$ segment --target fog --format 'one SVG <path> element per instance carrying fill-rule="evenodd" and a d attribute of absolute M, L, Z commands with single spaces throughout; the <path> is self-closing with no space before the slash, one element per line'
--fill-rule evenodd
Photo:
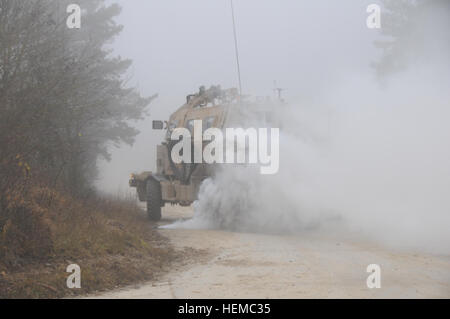
<path fill-rule="evenodd" d="M 273 96 L 273 80 L 286 89 L 283 96 L 289 104 L 277 112 L 283 126 L 280 138 L 280 172 L 273 176 L 261 176 L 257 171 L 227 166 L 215 180 L 208 180 L 203 185 L 195 208 L 196 217 L 187 223 L 178 223 L 175 227 L 218 227 L 242 231 L 293 232 L 330 227 L 352 229 L 390 246 L 449 254 L 450 250 L 450 157 L 449 98 L 450 76 L 449 9 L 447 4 L 418 19 L 412 37 L 403 43 L 406 68 L 379 80 L 370 64 L 379 60 L 381 53 L 373 44 L 381 38 L 380 32 L 366 28 L 366 7 L 373 1 L 273 1 L 235 1 L 244 94 L 258 96 Z M 118 1 L 124 8 L 120 21 L 126 27 L 115 45 L 115 51 L 134 60 L 133 81 L 147 96 L 158 92 L 160 97 L 150 106 L 150 116 L 136 126 L 142 131 L 132 149 L 124 147 L 113 152 L 113 161 L 102 165 L 102 176 L 98 186 L 111 192 L 126 191 L 128 175 L 134 171 L 154 169 L 156 144 L 162 140 L 162 134 L 150 130 L 151 119 L 164 119 L 182 103 L 186 94 L 196 91 L 199 85 L 220 84 L 224 87 L 237 86 L 236 72 L 229 1 L 166 1 L 162 2 Z"/>
<path fill-rule="evenodd" d="M 224 88 L 237 86 L 237 80 L 230 4 L 228 0 L 218 1 L 194 0 L 142 1 L 110 1 L 119 4 L 124 8 L 118 20 L 124 26 L 124 30 L 114 44 L 114 53 L 133 60 L 130 84 L 137 86 L 144 95 L 159 94 L 159 98 L 149 106 L 150 115 L 146 120 L 136 124 L 141 132 L 133 148 L 124 146 L 117 150 L 112 150 L 113 160 L 101 166 L 100 188 L 114 193 L 128 191 L 127 180 L 131 172 L 154 169 L 156 144 L 162 140 L 164 133 L 151 131 L 151 121 L 155 119 L 167 119 L 170 114 L 185 102 L 185 95 L 197 92 L 200 85 L 220 84 Z M 283 92 L 286 101 L 302 101 L 302 105 L 307 105 L 319 97 L 326 95 L 329 90 L 352 74 L 371 72 L 369 64 L 380 54 L 372 45 L 379 32 L 366 28 L 366 7 L 369 2 L 342 1 L 338 4 L 333 1 L 289 1 L 254 0 L 250 1 L 236 1 L 235 5 L 244 93 L 255 96 L 273 96 L 274 81 L 287 90 Z M 323 118 L 324 126 L 329 119 Z"/>

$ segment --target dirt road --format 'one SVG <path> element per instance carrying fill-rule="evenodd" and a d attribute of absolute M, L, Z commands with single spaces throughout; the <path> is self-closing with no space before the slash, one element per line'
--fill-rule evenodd
<path fill-rule="evenodd" d="M 248 234 L 209 230 L 161 229 L 161 233 L 168 238 L 175 247 L 186 254 L 186 263 L 171 270 L 158 282 L 144 284 L 96 296 L 93 298 L 433 298 L 450 298 L 450 256 L 441 256 L 409 253 L 390 250 L 367 242 L 356 241 L 350 238 L 343 240 L 342 236 L 334 236 L 324 233 L 311 233 L 300 235 L 276 235 Z M 381 268 L 381 289 L 368 289 L 366 284 L 367 274 L 366 269 L 369 264 L 378 264 Z M 189 218 L 192 214 L 191 209 L 165 208 L 163 224 L 169 224 L 181 218 Z M 189 254 L 191 247 L 201 253 Z"/>

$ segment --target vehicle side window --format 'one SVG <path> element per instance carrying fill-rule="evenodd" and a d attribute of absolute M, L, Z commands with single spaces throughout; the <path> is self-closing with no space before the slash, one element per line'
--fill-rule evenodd
<path fill-rule="evenodd" d="M 169 138 L 170 138 L 172 133 L 175 128 L 177 128 L 179 121 L 173 121 L 169 123 L 167 129 L 166 137 Z"/>
<path fill-rule="evenodd" d="M 168 126 L 168 130 L 172 131 L 173 130 L 178 126 L 178 121 L 174 121 L 170 122 Z"/>

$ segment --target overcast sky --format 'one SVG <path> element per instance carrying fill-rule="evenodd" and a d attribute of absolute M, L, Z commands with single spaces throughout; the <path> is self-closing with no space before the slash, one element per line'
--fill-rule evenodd
<path fill-rule="evenodd" d="M 230 0 L 151 0 L 110 0 L 121 5 L 123 10 L 117 21 L 125 27 L 113 46 L 116 54 L 134 61 L 130 70 L 131 84 L 138 87 L 143 95 L 159 94 L 159 98 L 149 106 L 150 117 L 136 125 L 141 131 L 133 148 L 125 147 L 113 151 L 113 161 L 102 165 L 100 184 L 109 191 L 114 192 L 127 190 L 127 180 L 131 172 L 155 169 L 155 145 L 163 139 L 160 132 L 153 132 L 150 128 L 152 119 L 164 120 L 185 101 L 185 96 L 198 90 L 199 85 L 221 84 L 224 88 L 237 87 L 236 65 L 230 5 Z M 284 95 L 287 100 L 301 104 L 324 94 L 349 77 L 370 76 L 372 72 L 369 65 L 379 54 L 372 44 L 379 32 L 366 28 L 367 5 L 378 1 L 344 0 L 340 1 L 322 0 L 309 1 L 291 0 L 234 0 L 244 93 L 256 96 L 273 96 L 274 80 L 285 90 Z"/>

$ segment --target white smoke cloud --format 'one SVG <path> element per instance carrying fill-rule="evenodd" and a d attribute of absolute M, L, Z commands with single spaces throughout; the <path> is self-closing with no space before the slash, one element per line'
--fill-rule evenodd
<path fill-rule="evenodd" d="M 439 83 L 424 80 L 423 74 L 405 74 L 392 82 L 388 89 L 380 89 L 369 80 L 357 79 L 331 93 L 333 104 L 315 110 L 301 105 L 288 106 L 280 113 L 285 127 L 281 135 L 280 172 L 273 176 L 260 175 L 258 169 L 225 166 L 217 176 L 204 182 L 196 203 L 194 219 L 175 226 L 221 228 L 242 231 L 275 232 L 295 232 L 332 225 L 344 225 L 388 244 L 398 247 L 405 247 L 450 254 L 450 130 L 448 119 L 450 115 L 449 94 L 443 88 L 443 81 L 450 85 L 449 79 L 440 79 Z M 308 130 L 302 123 L 308 123 Z"/>
<path fill-rule="evenodd" d="M 415 42 L 412 36 L 406 50 L 414 50 L 414 45 L 420 48 L 418 57 L 409 62 L 409 68 L 389 78 L 387 85 L 382 87 L 371 75 L 358 73 L 348 76 L 347 80 L 313 101 L 301 101 L 277 110 L 282 124 L 279 174 L 272 176 L 262 176 L 255 171 L 241 167 L 225 167 L 214 179 L 206 180 L 195 203 L 195 219 L 175 227 L 213 227 L 244 231 L 277 232 L 295 232 L 331 226 L 358 232 L 391 246 L 449 254 L 450 248 L 450 93 L 450 44 L 441 27 L 449 22 L 448 13 L 433 16 L 436 24 L 423 23 L 418 38 L 427 40 Z"/>
<path fill-rule="evenodd" d="M 450 90 L 450 44 L 447 27 L 450 21 L 448 4 L 441 2 L 440 6 L 417 18 L 399 53 L 404 53 L 408 69 L 390 76 L 385 86 L 380 86 L 373 75 L 358 71 L 348 72 L 346 79 L 326 92 L 317 89 L 314 99 L 298 101 L 277 110 L 282 126 L 280 138 L 280 172 L 273 176 L 260 176 L 259 171 L 243 167 L 224 166 L 214 179 L 208 179 L 202 184 L 193 220 L 174 224 L 170 227 L 205 228 L 221 228 L 242 231 L 271 232 L 299 232 L 323 229 L 356 232 L 390 246 L 450 254 Z"/>

